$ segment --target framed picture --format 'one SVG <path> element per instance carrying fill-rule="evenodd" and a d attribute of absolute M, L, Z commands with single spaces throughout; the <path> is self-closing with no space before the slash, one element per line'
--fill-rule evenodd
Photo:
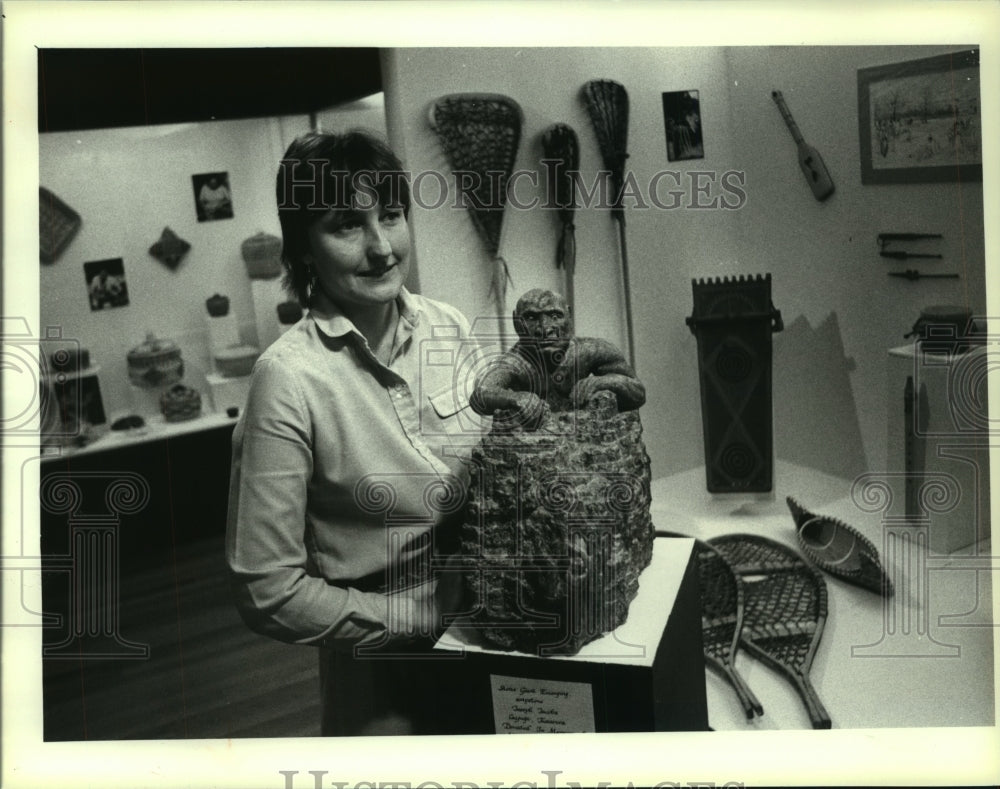
<path fill-rule="evenodd" d="M 982 180 L 979 49 L 969 49 L 945 55 L 858 70 L 858 107 L 862 184 L 883 184 Z"/>
<path fill-rule="evenodd" d="M 197 218 L 199 222 L 234 218 L 231 189 L 227 172 L 215 172 L 195 175 L 192 176 Z"/>
<path fill-rule="evenodd" d="M 694 90 L 661 93 L 665 128 L 667 155 L 669 161 L 674 161 L 704 158 L 704 151 L 700 110 L 699 91 Z"/>
<path fill-rule="evenodd" d="M 90 306 L 92 311 L 129 305 L 129 297 L 122 258 L 104 260 L 87 262 L 83 264 Z"/>

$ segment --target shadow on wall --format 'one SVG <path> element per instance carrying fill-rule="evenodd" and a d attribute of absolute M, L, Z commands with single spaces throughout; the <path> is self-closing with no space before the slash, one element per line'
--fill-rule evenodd
<path fill-rule="evenodd" d="M 774 376 L 773 385 L 776 457 L 846 479 L 852 479 L 867 470 L 859 421 L 850 379 L 855 366 L 853 358 L 846 358 L 836 313 L 831 314 L 814 329 L 803 315 L 788 324 L 774 342 Z"/>

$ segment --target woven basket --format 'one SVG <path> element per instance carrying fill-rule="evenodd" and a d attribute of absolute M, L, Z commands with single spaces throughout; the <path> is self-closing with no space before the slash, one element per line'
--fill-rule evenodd
<path fill-rule="evenodd" d="M 161 396 L 160 400 L 161 410 L 167 422 L 177 422 L 197 418 L 201 412 L 201 395 L 195 390 L 177 383 Z"/>
<path fill-rule="evenodd" d="M 271 279 L 281 275 L 282 267 L 280 259 L 282 247 L 281 238 L 262 232 L 245 240 L 241 246 L 241 252 L 251 279 Z"/>

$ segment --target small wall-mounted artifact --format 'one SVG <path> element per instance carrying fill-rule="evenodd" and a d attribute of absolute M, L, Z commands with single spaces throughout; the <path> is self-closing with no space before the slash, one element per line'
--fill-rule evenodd
<path fill-rule="evenodd" d="M 48 189 L 39 187 L 39 216 L 40 262 L 47 264 L 53 263 L 71 242 L 81 227 L 82 221 L 80 215 Z"/>
<path fill-rule="evenodd" d="M 146 389 L 168 386 L 181 380 L 184 370 L 184 366 L 179 346 L 171 340 L 158 338 L 152 333 L 148 333 L 146 341 L 127 352 L 128 381 L 136 386 Z"/>
<path fill-rule="evenodd" d="M 169 227 L 165 227 L 160 238 L 149 249 L 148 253 L 172 270 L 177 268 L 185 254 L 190 250 L 191 246 L 188 242 L 178 236 Z"/>
<path fill-rule="evenodd" d="M 772 91 L 772 96 L 796 144 L 799 166 L 816 199 L 820 201 L 826 200 L 835 190 L 831 177 L 818 151 L 806 142 L 786 105 L 781 91 Z"/>

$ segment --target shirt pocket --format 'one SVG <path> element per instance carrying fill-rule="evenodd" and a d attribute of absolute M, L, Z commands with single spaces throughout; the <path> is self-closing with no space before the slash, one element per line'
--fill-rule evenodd
<path fill-rule="evenodd" d="M 438 418 L 444 420 L 455 416 L 469 407 L 469 401 L 465 394 L 453 386 L 446 386 L 438 391 L 428 394 L 428 399 Z"/>
<path fill-rule="evenodd" d="M 489 429 L 489 420 L 473 411 L 469 403 L 468 395 L 453 385 L 448 385 L 426 395 L 429 405 L 428 414 L 430 418 L 424 421 L 424 435 L 445 435 L 453 438 L 465 435 L 477 441 L 484 431 Z"/>

